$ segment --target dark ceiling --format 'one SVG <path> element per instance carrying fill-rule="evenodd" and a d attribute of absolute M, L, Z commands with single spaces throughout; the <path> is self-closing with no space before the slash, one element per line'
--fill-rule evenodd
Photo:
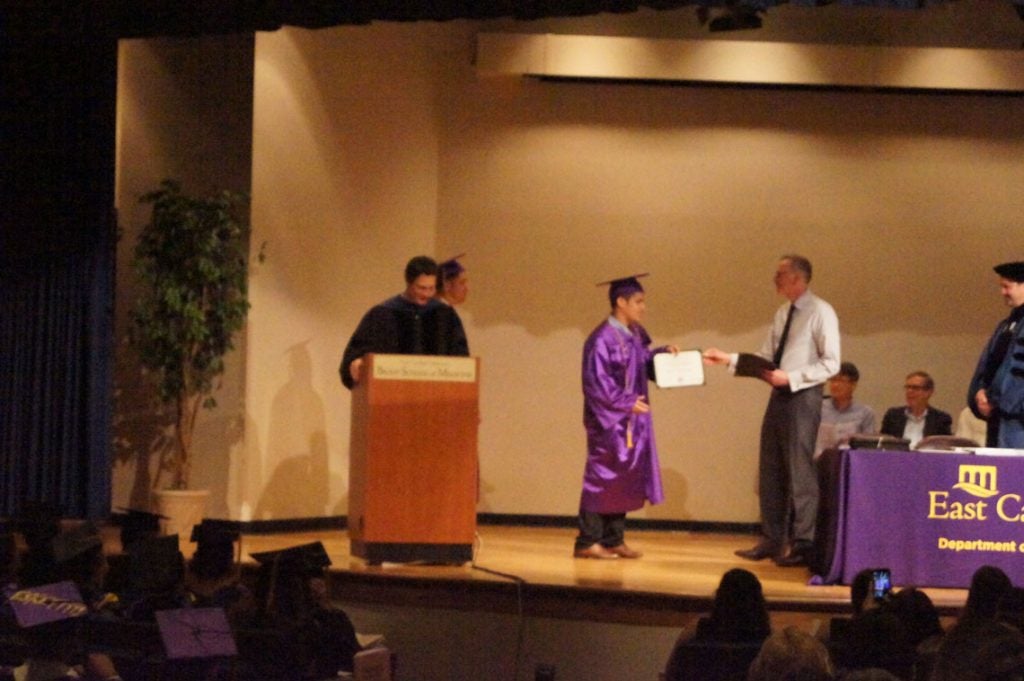
<path fill-rule="evenodd" d="M 445 21 L 457 19 L 482 19 L 511 18 L 525 21 L 553 17 L 567 17 L 609 13 L 630 13 L 642 9 L 665 10 L 689 6 L 725 6 L 740 5 L 760 9 L 786 4 L 787 0 L 563 0 L 141 0 L 0 0 L 5 20 L 2 25 L 9 35 L 99 36 L 121 38 L 154 36 L 193 35 L 277 30 L 283 26 L 314 28 L 381 21 Z M 940 4 L 945 0 L 792 0 L 791 4 L 810 6 L 830 4 L 866 5 L 911 9 Z"/>

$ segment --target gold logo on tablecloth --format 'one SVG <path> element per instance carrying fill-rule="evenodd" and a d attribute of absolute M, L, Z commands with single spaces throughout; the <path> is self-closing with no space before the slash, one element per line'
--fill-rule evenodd
<path fill-rule="evenodd" d="M 993 466 L 964 464 L 959 466 L 959 482 L 955 484 L 953 488 L 962 490 L 976 497 L 989 498 L 998 494 L 997 483 L 997 468 Z"/>

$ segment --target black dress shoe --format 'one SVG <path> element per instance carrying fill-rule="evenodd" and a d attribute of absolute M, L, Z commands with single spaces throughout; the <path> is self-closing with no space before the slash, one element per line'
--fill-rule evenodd
<path fill-rule="evenodd" d="M 758 561 L 774 556 L 776 551 L 771 545 L 765 542 L 762 542 L 749 549 L 737 550 L 733 553 L 739 557 L 749 560 Z"/>
<path fill-rule="evenodd" d="M 775 564 L 781 567 L 792 567 L 807 566 L 810 554 L 813 546 L 810 542 L 798 542 L 793 544 L 788 554 L 778 557 L 774 559 Z"/>

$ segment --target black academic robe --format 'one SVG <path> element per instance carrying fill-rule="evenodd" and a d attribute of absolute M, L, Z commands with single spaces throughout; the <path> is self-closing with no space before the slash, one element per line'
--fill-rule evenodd
<path fill-rule="evenodd" d="M 468 343 L 462 322 L 454 308 L 432 299 L 426 305 L 420 306 L 399 295 L 373 307 L 366 313 L 346 346 L 339 370 L 342 383 L 351 390 L 355 385 L 348 369 L 353 361 L 369 353 L 386 354 L 413 354 L 459 356 L 469 356 Z"/>

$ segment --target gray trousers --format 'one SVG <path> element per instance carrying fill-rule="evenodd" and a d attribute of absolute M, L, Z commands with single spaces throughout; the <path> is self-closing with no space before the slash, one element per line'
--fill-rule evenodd
<path fill-rule="evenodd" d="M 781 389 L 773 389 L 762 423 L 759 466 L 759 487 L 762 530 L 765 540 L 778 549 L 786 545 L 787 540 L 813 542 L 819 496 L 818 483 L 813 457 L 820 420 L 823 397 L 823 386 L 819 385 L 794 393 Z"/>

